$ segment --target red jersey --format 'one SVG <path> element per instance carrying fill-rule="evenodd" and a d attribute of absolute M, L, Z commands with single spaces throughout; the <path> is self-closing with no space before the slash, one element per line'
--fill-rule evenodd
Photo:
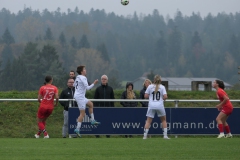
<path fill-rule="evenodd" d="M 227 93 L 222 89 L 220 87 L 217 91 L 217 96 L 221 103 L 224 99 L 223 97 L 225 96 L 228 97 Z M 229 108 L 233 108 L 232 104 L 229 99 L 228 99 L 225 104 L 222 105 L 223 109 L 225 107 Z"/>
<path fill-rule="evenodd" d="M 58 93 L 58 90 L 56 86 L 52 85 L 45 85 L 41 87 L 40 87 L 39 91 L 39 95 L 43 96 L 42 97 L 42 100 L 40 104 L 40 108 L 41 107 L 48 109 L 53 109 L 54 107 L 54 99 L 55 95 L 59 94 Z"/>

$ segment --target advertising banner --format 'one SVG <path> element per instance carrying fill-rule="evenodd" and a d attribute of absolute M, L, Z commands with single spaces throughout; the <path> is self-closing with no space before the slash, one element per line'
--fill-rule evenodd
<path fill-rule="evenodd" d="M 94 109 L 94 118 L 102 124 L 98 125 L 91 125 L 90 118 L 88 113 L 88 109 L 86 109 L 86 114 L 83 121 L 81 128 L 81 135 L 92 135 L 142 135 L 146 119 L 147 108 L 140 108 L 142 107 L 134 108 L 123 108 L 119 107 L 111 108 L 98 107 Z M 208 135 L 212 134 L 216 135 L 220 133 L 219 132 L 217 127 L 216 118 L 219 112 L 216 108 L 186 108 L 165 108 L 167 118 L 168 134 L 177 135 Z M 231 134 L 240 134 L 239 119 L 240 112 L 240 108 L 235 108 L 232 114 L 227 121 L 231 129 Z M 69 134 L 75 134 L 74 130 L 77 124 L 77 117 L 79 116 L 79 112 L 78 108 L 69 108 Z M 157 135 L 162 134 L 162 128 L 161 123 L 159 118 L 156 114 L 149 131 L 149 135 Z"/>

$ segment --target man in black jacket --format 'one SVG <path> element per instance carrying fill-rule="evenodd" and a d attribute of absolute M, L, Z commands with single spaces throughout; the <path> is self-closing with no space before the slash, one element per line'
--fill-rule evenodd
<path fill-rule="evenodd" d="M 109 86 L 108 85 L 108 79 L 107 75 L 102 75 L 101 80 L 101 86 L 97 87 L 95 92 L 94 99 L 115 99 L 114 96 L 113 88 Z M 107 101 L 109 102 L 103 101 L 105 102 L 94 102 L 94 106 L 97 107 L 114 107 L 114 102 L 111 102 Z M 96 134 L 96 138 L 98 138 L 101 136 L 97 135 Z M 110 135 L 106 135 L 107 138 L 110 138 Z"/>
<path fill-rule="evenodd" d="M 67 84 L 68 87 L 62 91 L 60 96 L 59 99 L 73 99 L 74 94 L 75 90 L 74 86 L 73 88 L 74 79 L 70 78 L 69 77 Z M 60 103 L 64 108 L 63 114 L 64 118 L 64 123 L 62 129 L 62 134 L 63 138 L 66 138 L 66 136 L 68 132 L 68 115 L 69 101 L 60 101 Z M 72 107 L 77 107 L 77 104 L 74 100 L 72 103 Z"/>
<path fill-rule="evenodd" d="M 102 75 L 101 80 L 101 86 L 97 87 L 95 92 L 94 99 L 115 99 L 114 96 L 113 88 L 110 86 L 108 86 L 108 77 L 106 75 Z M 114 107 L 114 102 L 108 102 L 110 101 L 106 102 L 105 101 L 103 102 L 94 102 L 94 106 L 97 107 Z"/>

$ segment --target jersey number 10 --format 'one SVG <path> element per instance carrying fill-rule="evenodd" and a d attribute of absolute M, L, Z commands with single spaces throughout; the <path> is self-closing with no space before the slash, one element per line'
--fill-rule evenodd
<path fill-rule="evenodd" d="M 160 100 L 160 92 L 158 90 L 155 94 L 155 92 L 152 92 L 153 97 L 152 95 L 153 98 L 153 102 L 155 99 L 158 101 Z"/>

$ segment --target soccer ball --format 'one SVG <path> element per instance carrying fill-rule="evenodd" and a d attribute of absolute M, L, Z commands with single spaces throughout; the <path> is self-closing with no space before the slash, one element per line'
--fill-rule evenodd
<path fill-rule="evenodd" d="M 129 4 L 129 0 L 121 0 L 121 4 L 124 5 L 124 6 Z"/>

